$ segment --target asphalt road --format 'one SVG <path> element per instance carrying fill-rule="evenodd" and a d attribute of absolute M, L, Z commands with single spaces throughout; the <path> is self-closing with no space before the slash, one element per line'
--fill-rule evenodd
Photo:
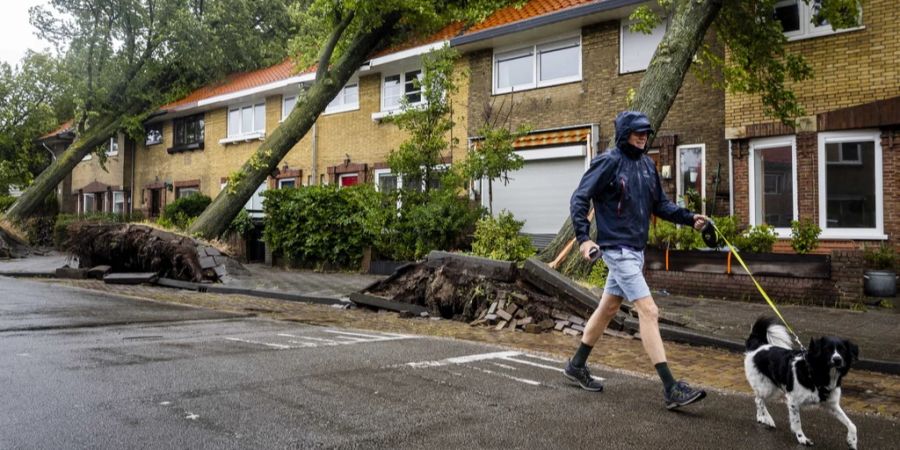
<path fill-rule="evenodd" d="M 718 391 L 701 403 L 676 413 L 664 410 L 658 381 L 600 369 L 594 374 L 606 378 L 606 391 L 599 394 L 578 390 L 561 377 L 559 361 L 503 348 L 435 338 L 317 327 L 231 315 L 0 277 L 0 449 L 159 448 L 223 449 L 242 448 L 611 448 L 722 449 L 795 448 L 783 403 L 769 406 L 779 428 L 771 431 L 756 425 L 752 398 Z M 895 448 L 900 440 L 900 424 L 882 418 L 850 415 L 859 428 L 860 448 Z M 823 411 L 814 409 L 803 412 L 804 432 L 821 448 L 844 448 L 845 428 Z"/>

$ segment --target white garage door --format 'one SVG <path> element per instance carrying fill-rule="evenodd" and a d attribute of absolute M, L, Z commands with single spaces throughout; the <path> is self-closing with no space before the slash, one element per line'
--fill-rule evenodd
<path fill-rule="evenodd" d="M 571 196 L 578 184 L 585 170 L 585 161 L 584 156 L 556 159 L 527 160 L 523 168 L 510 174 L 510 182 L 506 186 L 495 180 L 493 188 L 493 208 L 495 215 L 504 209 L 511 211 L 516 219 L 526 221 L 521 232 L 532 234 L 556 234 L 569 215 L 569 205 Z M 487 192 L 485 188 L 482 198 L 487 202 Z"/>

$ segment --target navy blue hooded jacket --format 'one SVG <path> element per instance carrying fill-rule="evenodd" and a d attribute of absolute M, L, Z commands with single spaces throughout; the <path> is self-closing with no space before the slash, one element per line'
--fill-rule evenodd
<path fill-rule="evenodd" d="M 694 213 L 671 202 L 664 193 L 653 161 L 640 149 L 626 142 L 632 131 L 652 131 L 649 120 L 642 112 L 626 111 L 619 114 L 616 119 L 616 146 L 595 157 L 586 171 L 571 198 L 570 209 L 575 236 L 579 244 L 590 239 L 589 232 L 590 227 L 587 215 L 592 201 L 594 206 L 598 235 L 595 241 L 600 247 L 621 246 L 643 249 L 646 245 L 651 213 L 668 221 L 692 226 Z"/>

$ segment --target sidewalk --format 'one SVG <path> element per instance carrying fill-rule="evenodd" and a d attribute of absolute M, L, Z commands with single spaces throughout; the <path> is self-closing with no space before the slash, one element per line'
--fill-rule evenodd
<path fill-rule="evenodd" d="M 860 358 L 900 363 L 900 310 L 880 308 L 863 312 L 808 306 L 786 305 L 778 307 L 806 345 L 810 338 L 825 335 L 832 335 L 851 339 L 860 347 Z M 754 303 L 663 295 L 657 292 L 654 296 L 663 318 L 682 323 L 689 332 L 740 343 L 745 340 L 754 321 L 762 315 L 773 315 L 772 310 L 762 300 Z M 264 297 L 266 291 L 313 297 L 346 298 L 350 293 L 358 291 L 384 277 L 350 272 L 324 273 L 302 270 L 289 270 L 257 264 L 246 264 L 249 275 L 230 277 L 224 287 L 261 291 Z M 52 272 L 66 263 L 65 255 L 49 255 L 10 260 L 0 260 L 0 275 L 18 276 Z"/>

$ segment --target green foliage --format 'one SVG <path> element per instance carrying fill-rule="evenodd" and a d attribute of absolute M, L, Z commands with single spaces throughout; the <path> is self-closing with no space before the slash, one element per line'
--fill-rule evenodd
<path fill-rule="evenodd" d="M 733 216 L 721 216 L 717 217 L 711 217 L 720 234 L 718 245 L 720 248 L 727 247 L 722 237 L 734 245 L 736 239 L 740 234 L 740 230 L 738 226 L 737 219 Z"/>
<path fill-rule="evenodd" d="M 0 195 L 0 212 L 4 211 L 15 202 L 16 198 L 6 195 Z"/>
<path fill-rule="evenodd" d="M 818 238 L 822 231 L 820 227 L 813 221 L 807 218 L 800 221 L 791 221 L 791 245 L 797 254 L 806 254 L 818 247 L 819 242 Z"/>
<path fill-rule="evenodd" d="M 591 268 L 591 271 L 585 281 L 593 286 L 602 287 L 606 285 L 606 279 L 608 275 L 608 268 L 605 263 L 602 259 L 598 259 Z"/>
<path fill-rule="evenodd" d="M 771 252 L 775 242 L 777 241 L 777 235 L 773 227 L 764 224 L 751 227 L 743 233 L 735 238 L 734 244 L 739 250 L 754 253 L 764 253 Z"/>
<path fill-rule="evenodd" d="M 690 210 L 695 212 L 702 211 L 702 201 L 701 194 L 696 190 L 692 188 L 688 188 L 684 195 L 685 207 Z"/>
<path fill-rule="evenodd" d="M 477 222 L 472 247 L 473 254 L 493 259 L 520 262 L 535 254 L 536 251 L 529 237 L 519 234 L 524 222 L 515 220 L 512 213 L 504 210 L 500 212 L 497 218 L 486 216 Z"/>
<path fill-rule="evenodd" d="M 182 197 L 167 205 L 158 221 L 161 226 L 183 230 L 187 229 L 193 220 L 201 214 L 212 201 L 211 197 L 201 194 L 194 194 Z"/>
<path fill-rule="evenodd" d="M 886 243 L 882 243 L 874 247 L 866 245 L 864 249 L 864 256 L 867 266 L 875 270 L 890 270 L 895 267 L 897 256 L 896 252 L 892 246 Z"/>
<path fill-rule="evenodd" d="M 678 226 L 670 222 L 662 220 L 657 220 L 655 225 L 650 226 L 648 238 L 648 244 L 661 249 L 684 250 L 691 250 L 706 247 L 702 240 L 702 236 L 691 227 L 687 226 Z"/>
<path fill-rule="evenodd" d="M 786 124 L 793 124 L 794 118 L 804 115 L 805 111 L 788 85 L 813 77 L 812 69 L 801 56 L 786 51 L 786 40 L 780 23 L 773 15 L 774 7 L 778 0 L 758 0 L 742 2 L 726 2 L 714 23 L 718 38 L 729 50 L 728 60 L 719 57 L 716 50 L 706 47 L 700 51 L 693 67 L 700 78 L 733 92 L 740 92 L 760 95 L 765 113 L 779 119 Z M 830 0 L 822 3 L 818 14 L 811 20 L 818 23 L 822 20 L 828 20 L 835 29 L 853 27 L 859 23 L 858 6 L 857 0 Z"/>
<path fill-rule="evenodd" d="M 372 186 L 365 184 L 346 188 L 334 186 L 313 186 L 295 189 L 266 190 L 264 205 L 267 217 L 264 230 L 264 240 L 272 250 L 301 265 L 320 269 L 357 268 L 361 260 L 363 248 L 372 245 L 376 235 L 382 231 L 380 226 L 381 217 L 378 211 L 383 209 L 379 196 Z"/>
<path fill-rule="evenodd" d="M 233 232 L 241 236 L 247 236 L 254 228 L 254 224 L 252 219 L 246 209 L 242 209 L 235 218 L 234 218 L 229 226 L 229 231 Z"/>

